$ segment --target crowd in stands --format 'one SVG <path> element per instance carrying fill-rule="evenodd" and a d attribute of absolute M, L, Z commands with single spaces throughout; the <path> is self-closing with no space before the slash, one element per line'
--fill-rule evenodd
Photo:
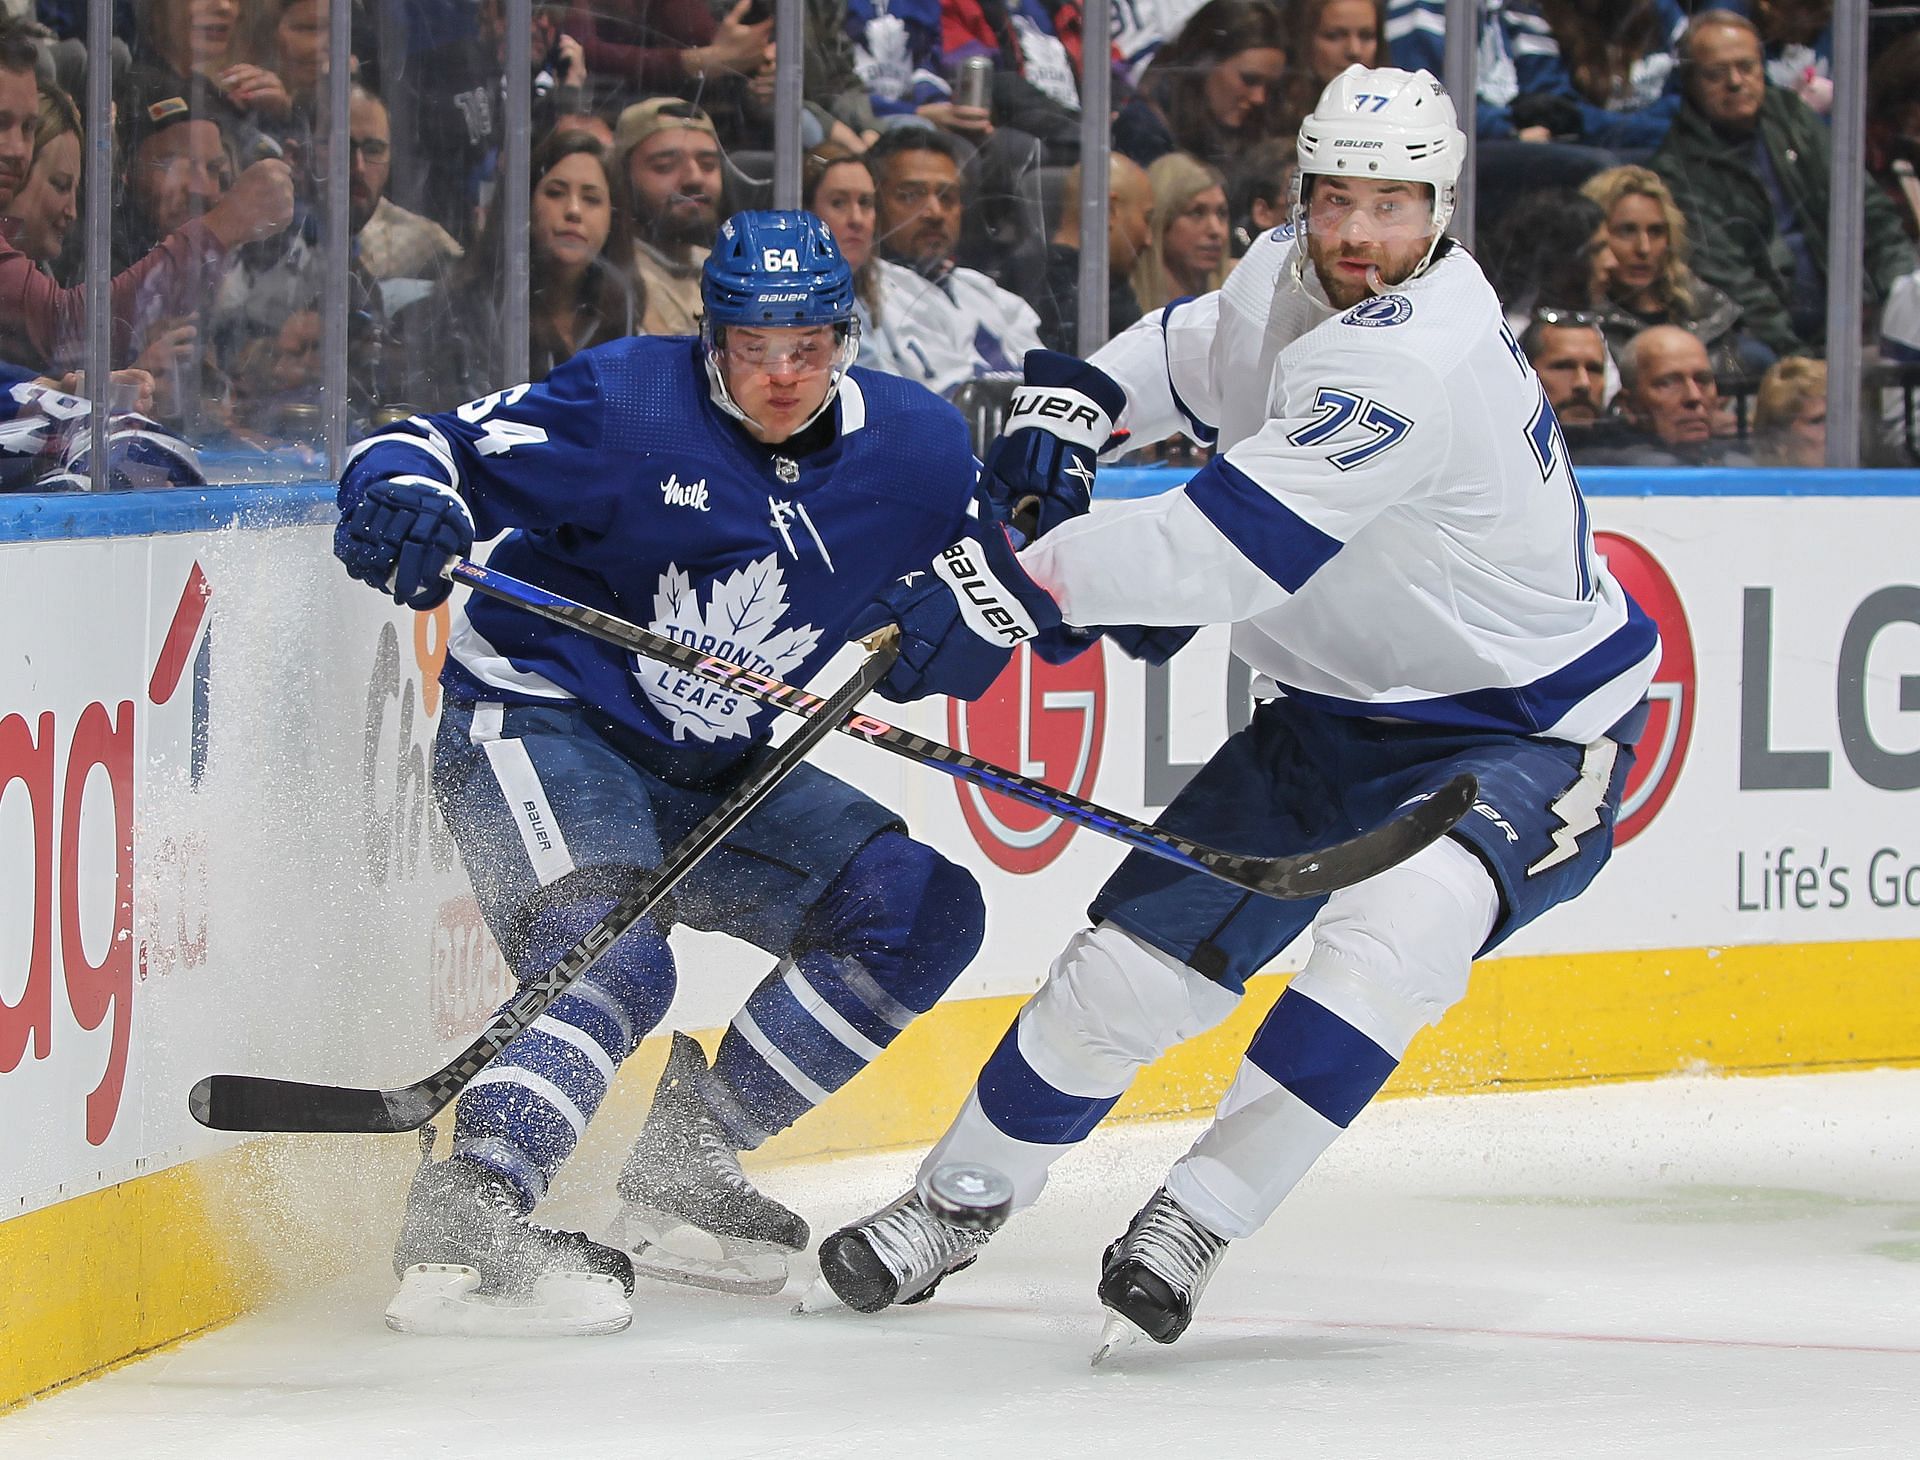
<path fill-rule="evenodd" d="M 316 474 L 329 341 L 345 339 L 349 433 L 507 388 L 507 4 L 498 0 L 122 0 L 114 6 L 111 273 L 113 402 L 209 475 Z M 1477 131 L 1475 248 L 1582 464 L 1817 465 L 1823 458 L 1833 37 L 1822 0 L 1481 0 L 1477 95 L 1461 114 Z M 805 0 L 804 204 L 827 220 L 856 271 L 862 362 L 951 395 L 1015 375 L 1028 348 L 1081 348 L 1081 0 Z M 532 6 L 527 369 L 536 380 L 576 351 L 632 333 L 697 333 L 700 269 L 720 219 L 771 200 L 775 51 L 772 0 L 581 0 Z M 1115 0 L 1106 249 L 1109 330 L 1220 285 L 1255 239 L 1291 220 L 1295 129 L 1326 82 L 1352 63 L 1444 70 L 1444 0 Z M 86 394 L 86 5 L 9 3 L 0 46 L 0 386 L 64 399 Z M 1872 12 L 1862 313 L 1868 361 L 1920 367 L 1920 11 L 1887 5 Z M 348 177 L 329 178 L 331 27 L 349 29 Z M 25 431 L 36 460 L 0 464 L 5 486 L 75 480 L 56 447 Z M 1875 408 L 1865 459 L 1913 463 L 1914 442 Z M 343 332 L 327 321 L 341 251 L 349 280 Z M 337 186 L 347 188 L 346 237 L 330 238 Z"/>

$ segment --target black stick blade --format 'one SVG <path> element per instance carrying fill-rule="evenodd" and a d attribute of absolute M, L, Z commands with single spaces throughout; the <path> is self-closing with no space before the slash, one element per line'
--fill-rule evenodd
<path fill-rule="evenodd" d="M 310 1084 L 253 1076 L 216 1074 L 197 1081 L 189 1096 L 189 1111 L 198 1123 L 212 1129 L 230 1131 L 268 1131 L 312 1133 L 395 1132 L 414 1129 L 433 1114 L 430 1109 L 416 1119 L 408 1101 L 389 1101 L 387 1091 Z"/>
<path fill-rule="evenodd" d="M 1269 881 L 1259 885 L 1258 890 L 1282 898 L 1307 898 L 1328 895 L 1389 870 L 1443 836 L 1469 811 L 1477 797 L 1477 781 L 1472 774 L 1461 774 L 1390 820 L 1350 840 L 1295 858 L 1280 859 Z"/>

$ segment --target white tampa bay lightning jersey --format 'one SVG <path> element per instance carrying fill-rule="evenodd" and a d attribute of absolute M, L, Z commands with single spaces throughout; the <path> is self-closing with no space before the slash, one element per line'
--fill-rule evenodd
<path fill-rule="evenodd" d="M 830 416 L 789 445 L 761 445 L 714 405 L 698 340 L 642 336 L 577 353 L 542 382 L 491 395 L 444 414 L 411 417 L 357 447 L 339 493 L 344 511 L 376 479 L 416 473 L 450 485 L 467 501 L 481 541 L 505 532 L 488 557 L 489 565 L 766 675 L 801 684 L 826 664 L 870 602 L 961 535 L 977 477 L 964 423 L 955 409 L 915 384 L 855 368 L 843 380 Z M 525 703 L 580 700 L 621 729 L 681 753 L 691 776 L 721 770 L 768 733 L 773 715 L 747 698 L 493 600 L 475 596 L 455 608 L 442 682 L 455 697 Z"/>
<path fill-rule="evenodd" d="M 1185 487 L 1156 498 L 1116 505 L 1062 525 L 1022 554 L 1023 565 L 1057 598 L 1069 623 L 1233 624 L 1233 652 L 1283 692 L 1334 712 L 1591 742 L 1634 709 L 1648 688 L 1659 651 L 1656 629 L 1609 573 L 1593 544 L 1587 512 L 1544 390 L 1506 327 L 1496 295 L 1469 254 L 1452 246 L 1421 276 L 1343 313 L 1329 305 L 1310 266 L 1293 279 L 1293 240 L 1280 229 L 1258 240 L 1221 290 L 1146 317 L 1092 357 L 1127 393 L 1121 425 L 1146 442 L 1184 430 L 1221 450 Z"/>

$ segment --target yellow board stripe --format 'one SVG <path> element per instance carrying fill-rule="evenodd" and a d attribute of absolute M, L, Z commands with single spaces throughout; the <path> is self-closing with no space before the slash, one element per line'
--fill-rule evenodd
<path fill-rule="evenodd" d="M 390 1138 L 268 1138 L 214 1158 L 141 1178 L 0 1224 L 0 1408 L 107 1369 L 236 1317 L 280 1290 L 299 1289 L 355 1269 L 391 1241 L 413 1145 Z M 1920 941 L 1566 955 L 1492 960 L 1477 968 L 1467 1001 L 1415 1043 L 1387 1094 L 1455 1093 L 1641 1079 L 1689 1071 L 1756 1073 L 1920 1064 L 1920 1008 L 1913 977 Z M 929 1143 L 939 1134 L 1022 1001 L 1011 996 L 949 1003 L 913 1024 L 863 1076 L 764 1150 L 761 1161 Z M 1225 1091 L 1250 1035 L 1285 985 L 1282 976 L 1256 979 L 1240 1009 L 1218 1029 L 1176 1048 L 1138 1079 L 1115 1116 L 1138 1119 L 1207 1111 Z M 654 1038 L 626 1065 L 576 1162 L 613 1161 L 631 1138 L 665 1057 L 666 1039 Z"/>

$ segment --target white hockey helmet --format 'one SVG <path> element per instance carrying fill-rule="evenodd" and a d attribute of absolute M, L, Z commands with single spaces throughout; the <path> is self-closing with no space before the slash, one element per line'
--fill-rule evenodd
<path fill-rule="evenodd" d="M 1355 63 L 1328 84 L 1311 113 L 1301 122 L 1297 142 L 1298 168 L 1292 187 L 1292 215 L 1297 236 L 1305 238 L 1304 198 L 1307 175 L 1337 175 L 1427 183 L 1433 189 L 1433 224 L 1435 249 L 1454 210 L 1466 143 L 1452 102 L 1441 83 L 1427 70 L 1411 72 L 1394 68 L 1366 68 Z M 1431 261 L 1431 249 L 1416 274 Z"/>

